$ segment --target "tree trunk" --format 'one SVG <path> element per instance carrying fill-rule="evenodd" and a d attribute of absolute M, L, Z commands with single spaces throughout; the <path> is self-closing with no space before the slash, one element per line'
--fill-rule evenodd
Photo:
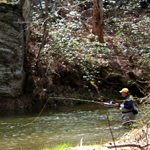
<path fill-rule="evenodd" d="M 26 33 L 26 37 L 25 50 L 25 56 L 28 52 L 28 44 L 30 40 L 30 31 L 31 17 L 31 0 L 25 0 L 25 3 L 23 7 L 23 16 L 25 20 L 26 24 L 25 28 L 26 26 L 26 31 L 25 29 Z"/>
<path fill-rule="evenodd" d="M 93 34 L 97 35 L 98 37 L 99 42 L 104 43 L 103 32 L 103 0 L 93 0 Z"/>

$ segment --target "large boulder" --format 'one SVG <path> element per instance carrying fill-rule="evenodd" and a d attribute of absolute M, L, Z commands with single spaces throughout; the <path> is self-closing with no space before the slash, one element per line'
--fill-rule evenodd
<path fill-rule="evenodd" d="M 24 79 L 24 70 L 23 66 L 24 62 L 24 49 L 25 37 L 24 26 L 23 22 L 24 22 L 21 12 L 20 4 L 18 5 L 14 5 L 2 3 L 0 3 L 0 97 L 6 96 L 7 97 L 15 97 L 19 96 L 22 92 Z"/>

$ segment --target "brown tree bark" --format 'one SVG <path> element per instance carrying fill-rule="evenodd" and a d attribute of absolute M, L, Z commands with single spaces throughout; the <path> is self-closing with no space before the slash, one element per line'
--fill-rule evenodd
<path fill-rule="evenodd" d="M 93 34 L 97 35 L 98 37 L 99 42 L 104 43 L 103 30 L 103 0 L 93 0 Z"/>

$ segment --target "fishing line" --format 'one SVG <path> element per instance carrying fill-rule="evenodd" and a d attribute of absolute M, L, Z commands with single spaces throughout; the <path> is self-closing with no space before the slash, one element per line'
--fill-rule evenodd
<path fill-rule="evenodd" d="M 79 99 L 73 98 L 59 97 L 49 97 L 45 103 L 42 109 L 38 115 L 32 122 L 28 123 L 25 125 L 24 126 L 30 125 L 31 124 L 35 122 L 39 117 L 41 115 L 47 104 L 51 99 L 53 99 L 57 100 L 58 98 L 58 100 L 63 99 L 69 100 L 80 101 L 94 103 L 100 104 L 106 107 L 110 107 L 111 105 L 109 103 L 105 102 L 100 102 L 93 100 L 89 100 Z"/>
<path fill-rule="evenodd" d="M 41 114 L 45 108 L 49 100 L 49 98 L 48 98 L 42 109 L 38 115 L 32 122 L 28 123 L 25 125 L 24 126 L 30 125 L 31 124 L 36 121 Z"/>

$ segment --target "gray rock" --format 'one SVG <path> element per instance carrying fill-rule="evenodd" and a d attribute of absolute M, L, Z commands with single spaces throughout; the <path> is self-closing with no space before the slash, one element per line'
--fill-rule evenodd
<path fill-rule="evenodd" d="M 23 18 L 18 7 L 11 5 L 4 4 L 0 4 L 0 96 L 12 97 L 16 97 L 19 96 L 22 92 L 22 87 L 24 80 L 24 71 L 23 67 L 24 61 L 24 41 L 25 37 L 24 32 Z"/>

